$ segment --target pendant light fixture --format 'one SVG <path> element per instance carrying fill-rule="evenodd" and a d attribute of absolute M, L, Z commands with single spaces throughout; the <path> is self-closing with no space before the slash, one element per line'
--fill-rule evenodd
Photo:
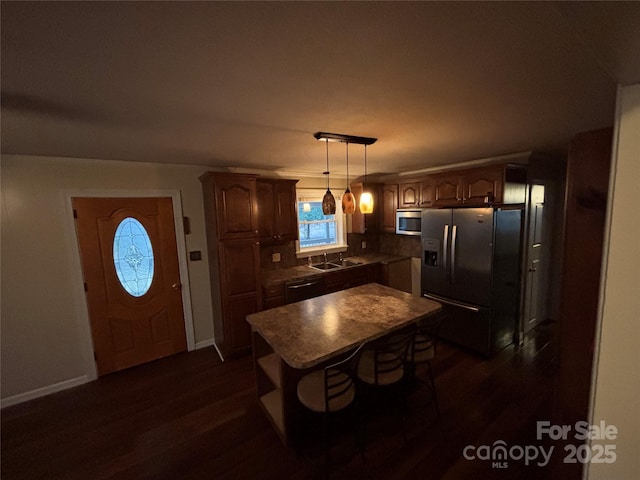
<path fill-rule="evenodd" d="M 323 213 L 327 215 L 335 213 L 335 200 L 329 188 L 328 144 L 329 141 L 347 143 L 347 188 L 342 200 L 343 209 L 344 213 L 355 213 L 355 198 L 349 188 L 348 155 L 348 144 L 351 143 L 361 144 L 365 146 L 365 184 L 366 182 L 367 169 L 366 162 L 366 146 L 376 142 L 377 138 L 357 136 L 324 132 L 315 132 L 314 137 L 318 140 L 324 139 L 327 145 L 327 171 L 323 173 L 327 175 L 327 191 L 324 196 L 322 204 L 323 208 Z M 364 192 L 360 197 L 359 206 L 361 213 L 373 213 L 373 196 L 368 192 Z M 352 210 L 350 205 L 354 205 Z"/>
<path fill-rule="evenodd" d="M 361 214 L 368 214 L 373 213 L 374 202 L 373 197 L 371 193 L 364 190 L 360 197 L 359 207 Z M 364 184 L 363 184 L 366 189 L 367 165 L 367 146 L 365 143 L 365 165 Z"/>
<path fill-rule="evenodd" d="M 347 184 L 346 189 L 342 197 L 342 209 L 344 214 L 354 214 L 356 206 L 356 201 L 354 195 L 350 192 L 349 175 L 349 153 L 348 149 L 350 143 L 346 142 L 346 156 L 347 178 Z"/>
<path fill-rule="evenodd" d="M 326 155 L 327 169 L 323 173 L 327 175 L 327 190 L 323 198 L 322 203 L 322 210 L 324 215 L 331 215 L 335 214 L 336 210 L 336 204 L 335 199 L 330 190 L 329 185 L 329 162 L 328 143 L 328 139 L 325 139 L 326 143 Z"/>

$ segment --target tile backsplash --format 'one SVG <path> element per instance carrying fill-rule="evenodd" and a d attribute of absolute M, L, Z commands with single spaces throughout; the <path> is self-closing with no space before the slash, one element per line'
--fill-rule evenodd
<path fill-rule="evenodd" d="M 347 239 L 349 247 L 347 251 L 343 254 L 345 257 L 362 255 L 368 253 L 385 253 L 404 256 L 420 257 L 420 238 L 386 233 L 371 233 L 363 234 L 349 233 Z M 265 245 L 260 247 L 261 259 L 261 269 L 266 270 L 273 270 L 307 264 L 307 258 L 296 258 L 295 241 L 278 245 Z M 273 262 L 271 256 L 276 253 L 280 253 L 280 262 Z M 313 262 L 321 261 L 321 256 L 312 257 Z M 337 258 L 339 254 L 329 254 L 330 259 Z M 366 241 L 366 248 L 361 247 Z"/>

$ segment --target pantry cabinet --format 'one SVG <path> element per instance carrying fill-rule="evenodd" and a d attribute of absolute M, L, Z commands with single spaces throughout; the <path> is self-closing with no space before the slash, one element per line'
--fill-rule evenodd
<path fill-rule="evenodd" d="M 250 328 L 245 319 L 248 314 L 260 311 L 262 304 L 262 299 L 257 211 L 256 175 L 234 174 L 209 172 L 199 177 L 202 184 L 209 265 L 215 342 L 225 357 L 246 352 L 251 348 L 251 335 Z"/>

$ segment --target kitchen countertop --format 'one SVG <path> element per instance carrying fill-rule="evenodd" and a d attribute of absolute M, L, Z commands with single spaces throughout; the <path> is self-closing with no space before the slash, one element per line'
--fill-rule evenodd
<path fill-rule="evenodd" d="M 304 278 L 321 275 L 329 272 L 361 267 L 368 264 L 372 264 L 376 263 L 385 264 L 393 263 L 409 259 L 411 257 L 379 253 L 369 253 L 364 255 L 347 257 L 345 259 L 356 261 L 360 263 L 359 265 L 347 267 L 326 271 L 321 271 L 305 265 L 279 269 L 262 271 L 262 286 L 268 287 L 294 280 L 300 280 Z"/>
<path fill-rule="evenodd" d="M 370 283 L 356 287 L 248 315 L 247 320 L 253 330 L 260 334 L 280 358 L 293 368 L 302 369 L 314 366 L 332 357 L 348 351 L 360 344 L 374 340 L 441 310 L 441 303 L 430 300 L 375 283 Z"/>

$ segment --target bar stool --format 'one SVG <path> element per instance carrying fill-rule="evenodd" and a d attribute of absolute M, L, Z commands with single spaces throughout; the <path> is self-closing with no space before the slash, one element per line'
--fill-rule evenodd
<path fill-rule="evenodd" d="M 407 372 L 406 363 L 407 354 L 413 337 L 412 333 L 399 333 L 384 338 L 368 346 L 360 356 L 357 373 L 359 381 L 371 387 L 389 389 L 395 387 L 400 388 L 400 394 L 394 397 L 400 399 L 400 403 L 403 425 L 406 419 L 406 386 L 404 380 Z M 403 427 L 403 437 L 406 442 L 406 433 Z"/>
<path fill-rule="evenodd" d="M 440 411 L 435 383 L 432 370 L 431 361 L 435 358 L 437 346 L 438 336 L 437 335 L 444 316 L 442 315 L 431 316 L 418 322 L 407 355 L 407 362 L 410 367 L 411 377 L 425 385 L 432 395 L 438 417 L 440 415 Z M 416 375 L 416 370 L 419 365 L 424 365 L 426 368 L 426 378 L 422 378 Z"/>
<path fill-rule="evenodd" d="M 326 476 L 329 476 L 330 463 L 329 440 L 329 414 L 341 411 L 355 403 L 356 399 L 355 368 L 364 345 L 364 343 L 356 348 L 347 358 L 312 372 L 301 378 L 297 386 L 297 395 L 300 402 L 307 408 L 312 411 L 323 415 L 323 441 L 325 453 L 325 460 Z"/>

